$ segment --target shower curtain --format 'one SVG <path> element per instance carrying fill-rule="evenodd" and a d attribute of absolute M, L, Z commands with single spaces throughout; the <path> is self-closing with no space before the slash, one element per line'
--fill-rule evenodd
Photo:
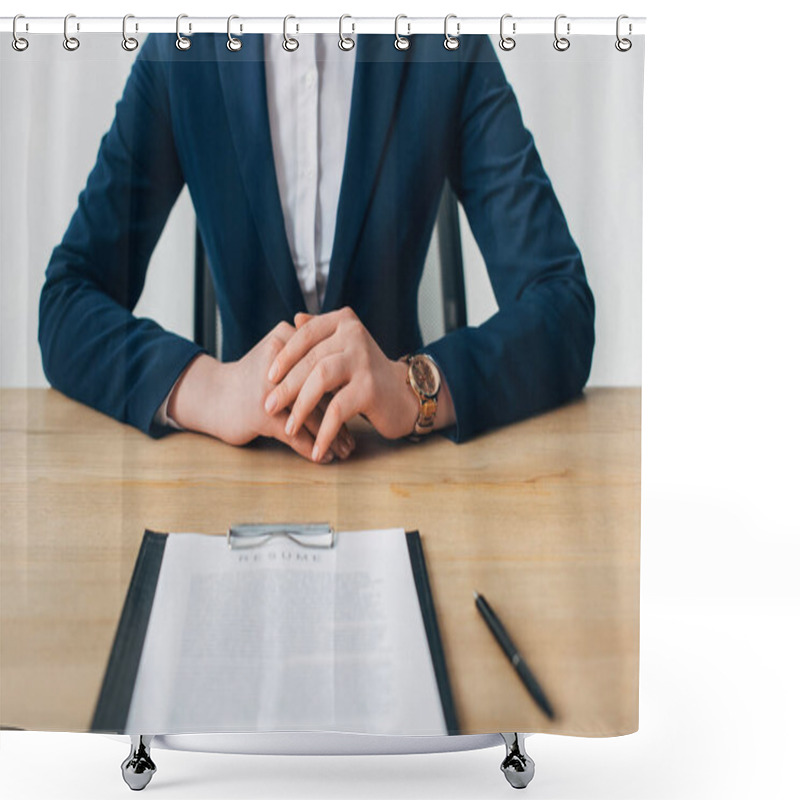
<path fill-rule="evenodd" d="M 395 34 L 298 32 L 287 22 L 284 33 L 182 33 L 118 34 L 37 34 L 24 49 L 3 43 L 0 204 L 2 307 L 2 726 L 21 729 L 161 733 L 345 730 L 357 733 L 423 735 L 534 731 L 590 736 L 622 735 L 638 728 L 639 464 L 641 381 L 641 169 L 644 38 L 603 35 L 512 35 L 465 34 L 453 19 L 443 34 Z M 148 574 L 146 548 L 190 532 L 221 535 L 238 522 L 296 525 L 329 521 L 342 543 L 363 533 L 419 532 L 406 548 L 380 550 L 356 577 L 302 574 L 303 607 L 275 601 L 283 567 L 265 567 L 246 606 L 231 606 L 240 575 L 220 591 L 196 555 L 175 556 L 171 571 L 200 570 L 173 622 L 174 639 L 158 633 L 150 609 L 166 591 L 167 561 Z M 403 650 L 372 617 L 389 577 L 410 569 L 402 607 L 413 606 L 422 654 Z M 178 653 L 171 691 L 152 691 L 136 709 L 138 670 L 158 641 Z M 261 681 L 278 640 L 256 628 L 253 597 L 280 616 L 280 669 Z M 442 714 L 399 715 L 424 684 Z M 99 712 L 118 679 L 128 687 L 124 708 L 107 718 Z M 472 590 L 489 602 L 513 644 L 496 637 Z M 212 629 L 227 643 L 210 654 L 196 643 Z M 223 663 L 229 682 L 208 679 Z M 403 666 L 420 671 L 402 685 Z"/>

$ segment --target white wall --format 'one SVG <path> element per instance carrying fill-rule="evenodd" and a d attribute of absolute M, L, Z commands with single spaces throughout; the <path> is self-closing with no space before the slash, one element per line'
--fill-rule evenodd
<path fill-rule="evenodd" d="M 37 339 L 39 295 L 52 248 L 60 242 L 77 204 L 77 198 L 96 159 L 100 139 L 110 125 L 134 56 L 122 50 L 119 35 L 91 35 L 82 36 L 80 50 L 73 54 L 63 50 L 61 36 L 39 36 L 24 54 L 15 53 L 6 43 L 0 49 L 0 386 L 46 386 Z M 156 319 L 166 327 L 191 338 L 193 329 L 194 214 L 187 191 L 183 190 L 153 256 L 144 291 L 135 313 Z"/>
<path fill-rule="evenodd" d="M 578 244 L 597 303 L 597 342 L 590 384 L 637 385 L 641 384 L 641 135 L 643 46 L 619 55 L 608 37 L 581 37 L 566 53 L 556 53 L 549 36 L 528 36 L 511 53 L 498 52 Z M 0 312 L 0 386 L 45 386 L 37 341 L 38 298 L 51 249 L 60 241 L 95 158 L 101 135 L 107 130 L 134 56 L 121 49 L 118 35 L 86 35 L 77 54 L 63 51 L 60 36 L 36 36 L 35 45 L 22 55 L 0 46 Z M 152 260 L 144 292 L 136 311 L 187 337 L 192 336 L 194 224 L 190 200 L 184 190 L 172 214 Z M 483 262 L 462 210 L 461 218 L 469 325 L 479 324 L 497 309 Z M 429 340 L 443 333 L 435 237 L 419 295 L 424 336 Z"/>
<path fill-rule="evenodd" d="M 505 71 L 519 101 L 526 127 L 530 130 L 582 255 L 596 303 L 596 345 L 589 383 L 595 385 L 641 385 L 642 298 L 642 89 L 644 42 L 623 55 L 613 48 L 613 37 L 582 37 L 564 53 L 555 52 L 550 36 L 527 37 L 510 53 L 496 48 Z M 481 257 L 461 210 L 469 325 L 479 324 L 497 309 Z"/>

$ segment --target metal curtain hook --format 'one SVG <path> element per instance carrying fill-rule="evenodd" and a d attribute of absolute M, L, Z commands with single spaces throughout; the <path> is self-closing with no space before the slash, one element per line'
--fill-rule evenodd
<path fill-rule="evenodd" d="M 454 37 L 450 36 L 448 32 L 448 23 L 450 19 L 457 19 L 457 14 L 449 14 L 445 17 L 444 26 L 444 36 L 445 36 L 443 44 L 446 49 L 450 51 L 456 50 L 460 47 L 460 43 L 458 36 L 460 33 L 460 22 L 457 22 L 456 31 L 456 36 Z"/>
<path fill-rule="evenodd" d="M 135 51 L 138 47 L 139 43 L 137 39 L 133 37 L 129 37 L 127 34 L 127 21 L 130 19 L 134 19 L 134 15 L 130 14 L 126 14 L 123 18 L 122 25 L 122 40 L 121 45 L 123 49 L 129 52 Z"/>
<path fill-rule="evenodd" d="M 299 46 L 299 41 L 296 39 L 288 35 L 288 21 L 297 18 L 291 15 L 288 15 L 284 18 L 283 31 L 284 40 L 282 44 L 283 48 L 288 52 L 292 52 L 297 50 Z"/>
<path fill-rule="evenodd" d="M 621 15 L 617 18 L 616 25 L 616 37 L 615 48 L 621 52 L 626 52 L 630 50 L 632 46 L 632 42 L 630 39 L 621 37 L 621 20 L 630 18 L 626 15 Z M 632 34 L 632 27 L 631 23 L 628 23 L 628 34 Z"/>
<path fill-rule="evenodd" d="M 343 31 L 343 24 L 345 19 L 353 19 L 349 14 L 344 14 L 340 17 L 339 24 L 339 39 L 338 46 L 343 51 L 351 51 L 355 46 L 355 40 L 349 37 L 345 37 Z M 351 23 L 351 33 L 355 33 L 355 23 Z"/>
<path fill-rule="evenodd" d="M 410 23 L 407 23 L 407 36 L 405 37 L 400 35 L 399 30 L 399 21 L 402 19 L 407 19 L 406 15 L 402 14 L 395 17 L 395 40 L 394 45 L 397 50 L 402 51 L 408 50 L 411 44 L 410 39 L 406 37 L 411 35 Z"/>
<path fill-rule="evenodd" d="M 75 37 L 70 36 L 68 32 L 68 24 L 69 20 L 75 18 L 76 14 L 67 14 L 64 19 L 64 37 L 63 46 L 67 51 L 74 52 L 80 45 L 80 41 Z M 79 30 L 79 24 L 76 24 L 76 30 Z"/>
<path fill-rule="evenodd" d="M 176 40 L 175 44 L 176 48 L 182 51 L 188 50 L 191 46 L 191 40 L 181 35 L 180 28 L 180 23 L 182 19 L 188 18 L 188 14 L 179 14 L 176 19 Z"/>
<path fill-rule="evenodd" d="M 12 29 L 12 46 L 15 51 L 22 52 L 28 48 L 29 44 L 28 40 L 18 35 L 17 30 L 17 23 L 19 19 L 25 19 L 25 15 L 19 14 L 13 18 Z"/>
<path fill-rule="evenodd" d="M 512 19 L 512 14 L 504 14 L 500 20 L 500 37 L 499 46 L 502 50 L 507 51 L 513 50 L 516 45 L 515 39 L 511 36 L 506 36 L 504 33 L 504 23 L 506 19 Z M 516 23 L 512 21 L 512 33 L 516 35 Z"/>
<path fill-rule="evenodd" d="M 243 44 L 242 40 L 233 36 L 231 30 L 231 24 L 234 19 L 239 19 L 238 15 L 232 15 L 228 17 L 227 26 L 227 34 L 228 40 L 225 45 L 230 52 L 236 52 L 242 49 Z M 241 32 L 241 25 L 240 30 Z"/>
<path fill-rule="evenodd" d="M 554 48 L 560 52 L 566 51 L 570 46 L 570 40 L 564 36 L 560 36 L 558 29 L 560 19 L 567 19 L 566 14 L 560 14 L 555 17 L 554 26 L 554 35 L 555 39 L 553 44 Z M 567 22 L 566 31 L 567 37 L 570 33 L 570 23 Z"/>

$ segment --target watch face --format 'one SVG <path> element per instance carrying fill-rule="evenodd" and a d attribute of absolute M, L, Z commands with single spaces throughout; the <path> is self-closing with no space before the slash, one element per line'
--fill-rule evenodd
<path fill-rule="evenodd" d="M 411 377 L 416 386 L 417 390 L 422 394 L 429 397 L 433 397 L 438 393 L 440 386 L 440 378 L 438 370 L 431 362 L 430 360 L 424 357 L 414 358 L 411 364 Z"/>

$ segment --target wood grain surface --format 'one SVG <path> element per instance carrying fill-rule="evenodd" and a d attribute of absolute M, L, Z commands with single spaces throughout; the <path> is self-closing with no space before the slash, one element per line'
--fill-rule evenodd
<path fill-rule="evenodd" d="M 324 466 L 308 463 L 281 445 L 266 440 L 238 449 L 201 435 L 178 432 L 156 441 L 51 390 L 0 390 L 0 725 L 25 729 L 87 731 L 144 529 L 224 533 L 232 522 L 331 521 L 338 530 L 398 527 L 420 530 L 462 732 L 533 731 L 608 737 L 632 732 L 638 728 L 640 518 L 640 389 L 592 389 L 565 407 L 457 445 L 437 435 L 420 444 L 384 441 L 365 423 L 355 423 L 356 451 L 349 461 Z M 551 722 L 537 709 L 472 603 L 473 588 L 483 593 L 499 614 L 550 697 L 558 716 Z"/>

